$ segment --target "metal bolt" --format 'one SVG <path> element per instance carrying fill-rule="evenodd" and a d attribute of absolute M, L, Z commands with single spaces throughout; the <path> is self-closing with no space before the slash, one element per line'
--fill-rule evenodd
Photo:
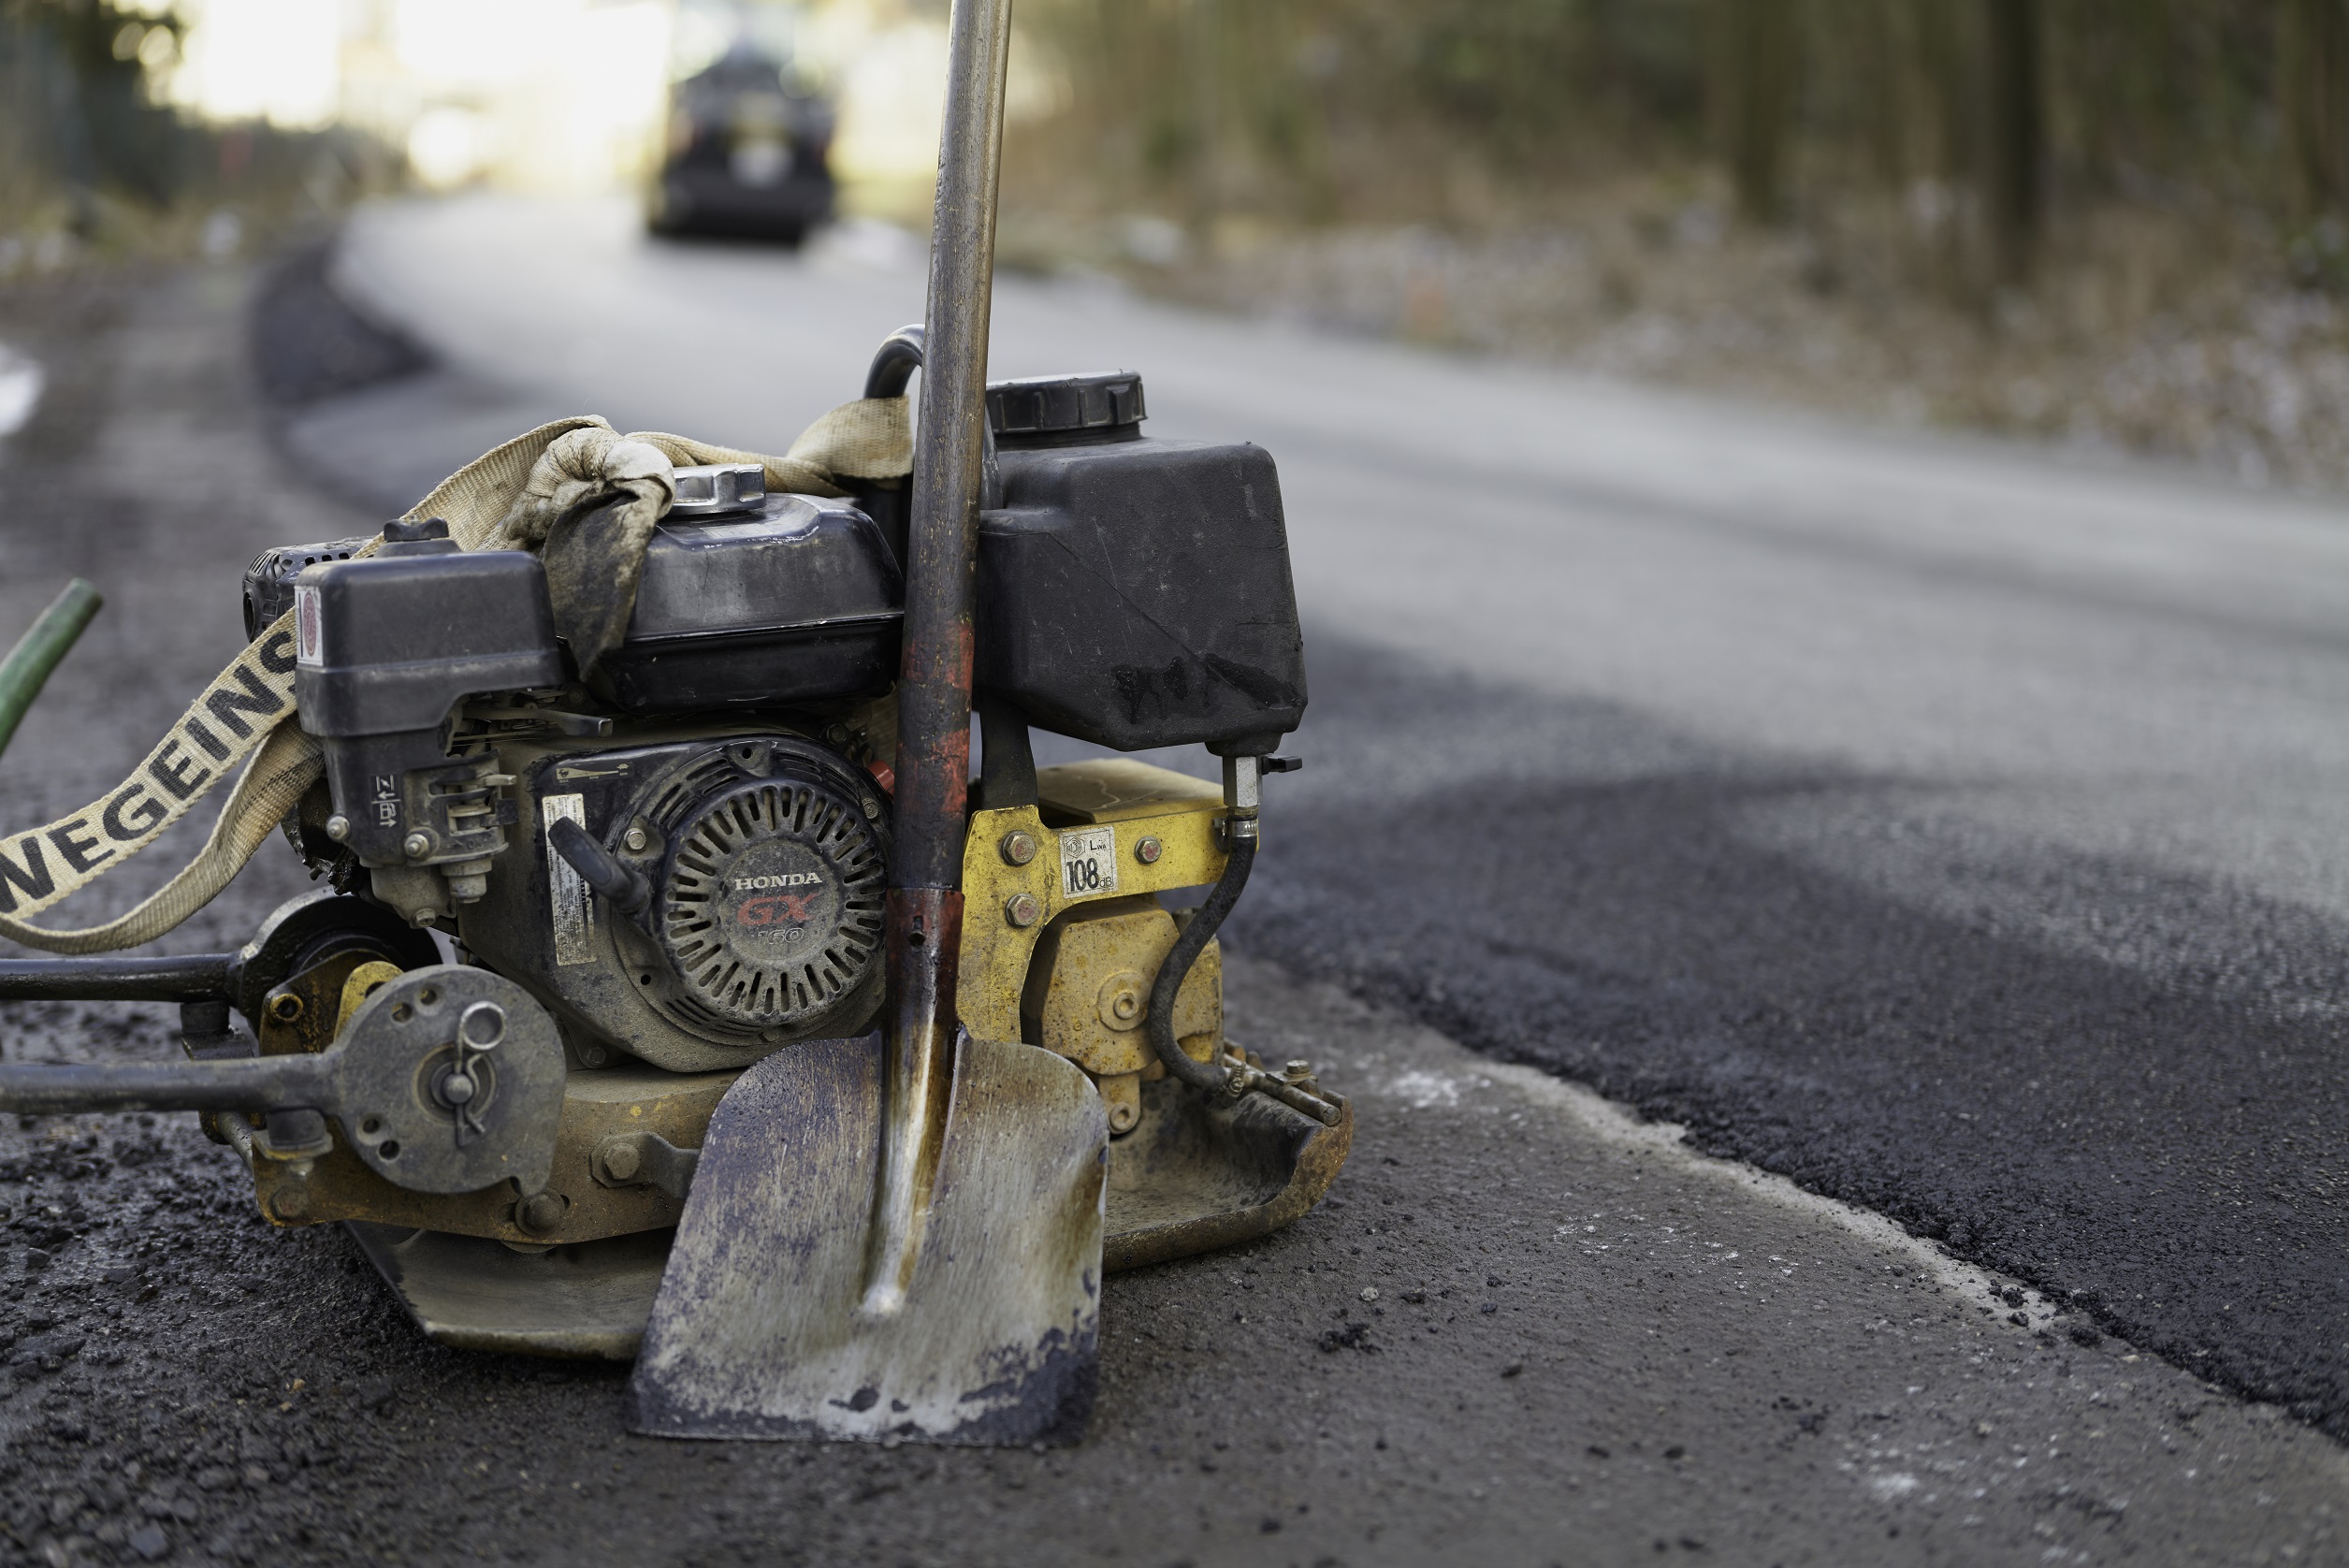
<path fill-rule="evenodd" d="M 1138 1108 L 1129 1104 L 1120 1103 L 1109 1107 L 1109 1122 L 1112 1132 L 1124 1132 L 1130 1129 L 1138 1120 Z"/>
<path fill-rule="evenodd" d="M 623 841 L 628 849 L 634 852 L 643 852 L 649 843 L 648 835 L 641 826 L 631 826 L 626 832 Z"/>
<path fill-rule="evenodd" d="M 351 823 L 346 816 L 336 814 L 328 818 L 325 825 L 325 833 L 329 839 L 338 843 L 346 842 L 351 831 Z"/>
<path fill-rule="evenodd" d="M 280 995 L 271 999 L 268 1006 L 269 1015 L 274 1021 L 284 1024 L 292 1024 L 300 1018 L 304 1010 L 304 1003 L 299 995 L 288 993 Z"/>
<path fill-rule="evenodd" d="M 1285 1063 L 1282 1075 L 1284 1080 L 1294 1082 L 1311 1078 L 1313 1070 L 1310 1060 L 1302 1059 L 1291 1059 Z"/>
<path fill-rule="evenodd" d="M 451 1074 L 441 1085 L 440 1096 L 443 1102 L 454 1108 L 467 1105 L 476 1093 L 476 1084 L 470 1075 L 460 1072 Z"/>
<path fill-rule="evenodd" d="M 1144 836 L 1136 843 L 1135 851 L 1138 861 L 1145 864 L 1154 864 L 1162 858 L 1164 851 L 1163 842 L 1155 836 Z"/>
<path fill-rule="evenodd" d="M 638 1174 L 642 1167 L 641 1150 L 633 1141 L 623 1139 L 614 1139 L 603 1153 L 603 1164 L 606 1175 L 613 1181 L 622 1183 L 632 1181 Z"/>
<path fill-rule="evenodd" d="M 411 858 L 420 858 L 429 853 L 432 848 L 432 838 L 421 829 L 408 835 L 402 841 L 402 851 Z"/>
<path fill-rule="evenodd" d="M 1005 905 L 1006 917 L 1013 926 L 1022 928 L 1033 926 L 1041 919 L 1042 910 L 1040 903 L 1033 894 L 1024 892 L 1013 895 Z"/>
<path fill-rule="evenodd" d="M 1106 977 L 1098 988 L 1095 998 L 1097 1015 L 1102 1024 L 1109 1029 L 1123 1031 L 1136 1027 L 1146 1009 L 1146 980 L 1140 973 L 1131 970 L 1123 970 Z"/>
<path fill-rule="evenodd" d="M 287 1183 L 280 1185 L 270 1199 L 270 1212 L 276 1218 L 288 1222 L 297 1222 L 309 1213 L 312 1205 L 311 1196 L 305 1184 Z"/>
<path fill-rule="evenodd" d="M 1015 830 L 1005 835 L 998 845 L 1003 858 L 1009 864 L 1022 867 L 1031 863 L 1037 855 L 1038 847 L 1035 836 L 1024 831 Z"/>
<path fill-rule="evenodd" d="M 561 1222 L 567 1208 L 566 1202 L 560 1195 L 548 1191 L 543 1191 L 528 1198 L 517 1208 L 516 1222 L 525 1230 L 542 1232 L 552 1229 Z"/>

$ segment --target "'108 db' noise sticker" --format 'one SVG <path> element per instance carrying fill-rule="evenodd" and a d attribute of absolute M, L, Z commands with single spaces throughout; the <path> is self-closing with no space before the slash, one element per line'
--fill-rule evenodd
<path fill-rule="evenodd" d="M 1114 828 L 1103 826 L 1065 832 L 1059 835 L 1063 893 L 1071 899 L 1115 893 L 1119 886 Z"/>

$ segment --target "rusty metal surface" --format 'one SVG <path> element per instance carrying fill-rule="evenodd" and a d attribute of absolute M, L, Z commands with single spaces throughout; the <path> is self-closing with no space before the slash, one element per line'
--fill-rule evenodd
<path fill-rule="evenodd" d="M 438 965 L 406 973 L 369 995 L 331 1050 L 236 1058 L 103 1064 L 0 1064 L 0 1108 L 32 1115 L 166 1110 L 266 1113 L 270 1133 L 248 1138 L 270 1144 L 297 1179 L 312 1160 L 336 1147 L 326 1131 L 328 1118 L 341 1126 L 357 1159 L 399 1186 L 424 1193 L 464 1194 L 510 1181 L 529 1193 L 544 1185 L 559 1120 L 564 1077 L 562 1052 L 553 1022 L 518 985 L 485 969 Z M 212 1125 L 226 1135 L 231 1119 L 215 1115 Z"/>
<path fill-rule="evenodd" d="M 960 879 L 966 829 L 973 668 L 973 599 L 978 520 L 988 437 L 984 404 L 1004 92 L 1010 39 L 1010 0 L 955 0 L 949 24 L 949 67 L 934 215 L 918 443 L 913 472 L 894 787 L 894 830 L 884 942 L 888 995 L 884 1017 L 887 1087 L 874 1125 L 879 1130 L 879 1168 L 868 1249 L 859 1264 L 867 1317 L 885 1318 L 904 1311 L 921 1258 L 948 1127 L 947 1081 L 956 1048 L 956 966 L 963 927 Z"/>
<path fill-rule="evenodd" d="M 1071 908 L 1047 928 L 1036 950 L 1022 1005 L 1022 1038 L 1071 1059 L 1095 1079 L 1148 1072 L 1154 1078 L 1164 1072 L 1143 1031 L 1152 982 L 1177 936 L 1176 921 L 1153 897 L 1139 895 Z M 1195 963 L 1177 997 L 1175 1031 L 1186 1053 L 1204 1062 L 1222 1037 L 1221 951 L 1211 943 Z"/>
<path fill-rule="evenodd" d="M 345 996 L 350 980 L 363 969 L 376 981 L 396 978 L 403 970 L 371 951 L 355 947 L 314 963 L 266 993 L 254 1028 L 258 1049 L 262 1055 L 322 1053 L 334 1043 L 340 1028 L 371 987 L 362 986 L 356 995 Z"/>
<path fill-rule="evenodd" d="M 403 971 L 398 965 L 379 960 L 362 962 L 348 969 L 342 983 L 335 1014 L 334 1031 L 339 1034 L 342 1026 L 375 991 L 398 979 Z"/>
<path fill-rule="evenodd" d="M 441 1197 L 405 1191 L 374 1173 L 340 1140 L 331 1152 L 310 1162 L 306 1179 L 297 1173 L 298 1161 L 275 1161 L 256 1150 L 253 1156 L 255 1196 L 263 1213 L 281 1225 L 355 1221 L 524 1244 L 573 1244 L 675 1226 L 681 1205 L 657 1184 L 613 1185 L 597 1179 L 593 1154 L 607 1137 L 646 1131 L 679 1148 L 697 1147 L 711 1115 L 737 1072 L 678 1075 L 646 1067 L 573 1071 L 567 1078 L 547 1192 L 560 1199 L 559 1220 L 544 1228 L 523 1224 L 518 1195 L 503 1184 L 471 1193 Z"/>
<path fill-rule="evenodd" d="M 990 331 L 1003 99 L 1010 40 L 1010 0 L 956 0 L 949 25 L 950 56 L 933 225 L 917 449 L 911 483 L 903 677 L 900 683 L 892 887 L 950 889 L 959 883 L 967 801 L 973 656 L 972 607 L 978 518 L 988 440 L 984 397 Z"/>
<path fill-rule="evenodd" d="M 1222 874 L 1226 857 L 1213 832 L 1221 796 L 1181 775 L 1121 760 L 1038 770 L 1047 784 L 1042 809 L 1026 807 L 973 812 L 963 873 L 966 914 L 956 992 L 957 1009 L 966 1027 L 990 1038 L 1022 1038 L 1021 1006 L 1036 947 L 1046 930 L 1065 910 L 1099 898 L 1154 893 L 1213 883 Z M 1068 891 L 1063 871 L 1061 830 L 1045 826 L 1048 812 L 1066 825 L 1108 830 L 1119 877 L 1113 891 Z M 1189 788 L 1190 795 L 1153 799 L 1144 797 L 1125 804 L 1152 807 L 1133 815 L 1093 816 L 1054 803 L 1102 798 L 1088 783 L 1095 774 L 1111 768 L 1156 775 Z M 998 846 L 1014 832 L 1027 833 L 1041 848 L 1024 865 L 1008 862 Z M 1036 919 L 1024 925 L 1012 919 L 1012 903 L 1022 895 L 1034 900 Z M 1139 853 L 1145 840 L 1155 840 L 1156 858 L 1145 862 Z M 1104 803 L 1104 813 L 1120 808 Z"/>
<path fill-rule="evenodd" d="M 1138 1129 L 1111 1147 L 1104 1268 L 1114 1272 L 1222 1248 L 1280 1229 L 1311 1210 L 1334 1182 L 1350 1151 L 1353 1127 L 1352 1105 L 1341 1098 L 1341 1118 L 1331 1127 L 1259 1095 L 1214 1104 L 1170 1079 L 1141 1085 L 1144 1112 Z"/>
<path fill-rule="evenodd" d="M 923 1242 L 946 1140 L 957 1034 L 953 997 L 962 929 L 963 895 L 950 889 L 892 887 L 888 894 L 884 934 L 889 995 L 885 1089 L 875 1123 L 880 1158 L 868 1255 L 863 1266 L 866 1309 L 883 1316 L 903 1310 Z"/>
<path fill-rule="evenodd" d="M 468 1350 L 573 1358 L 626 1360 L 635 1357 L 669 1250 L 669 1234 L 661 1230 L 523 1253 L 486 1239 L 355 1222 L 346 1227 L 423 1332 L 435 1343 Z"/>
<path fill-rule="evenodd" d="M 1169 1081 L 1136 1085 L 1142 1116 L 1134 1133 L 1110 1144 L 1102 1235 L 1104 1272 L 1123 1271 L 1227 1246 L 1278 1230 L 1309 1211 L 1326 1193 L 1348 1156 L 1353 1128 L 1351 1108 L 1334 1128 L 1256 1096 L 1234 1105 L 1213 1105 Z M 533 1240 L 513 1225 L 491 1222 L 476 1236 L 412 1229 L 410 1224 L 352 1223 L 350 1229 L 428 1336 L 457 1347 L 564 1357 L 626 1359 L 635 1355 L 671 1244 L 674 1209 L 667 1209 L 660 1226 L 604 1240 L 590 1240 L 589 1212 L 573 1209 L 560 1235 L 565 1244 L 524 1255 L 499 1243 Z M 673 1101 L 627 1123 L 646 1129 L 690 1119 L 690 1109 Z M 712 1074 L 694 1092 L 713 1106 L 733 1074 Z M 580 1076 L 604 1081 L 614 1104 L 631 1105 L 609 1073 Z"/>
<path fill-rule="evenodd" d="M 1218 785 L 1130 758 L 1108 757 L 1039 768 L 1037 775 L 1039 802 L 1053 826 L 1120 821 L 1188 810 L 1220 810 L 1224 803 Z"/>
<path fill-rule="evenodd" d="M 638 1431 L 672 1436 L 781 1439 L 906 1439 L 962 1445 L 1074 1442 L 1090 1412 L 1095 1378 L 1107 1128 L 1097 1095 L 1073 1064 L 1026 1044 L 967 1039 L 956 1053 L 950 1119 L 929 1224 L 903 1312 L 880 1318 L 861 1311 L 878 1163 L 872 1132 L 881 1116 L 885 1054 L 878 1038 L 796 1045 L 747 1069 L 715 1116 L 631 1386 L 630 1424 Z"/>

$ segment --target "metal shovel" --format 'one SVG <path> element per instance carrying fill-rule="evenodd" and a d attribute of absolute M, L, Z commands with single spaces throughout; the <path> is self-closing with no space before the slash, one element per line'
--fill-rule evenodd
<path fill-rule="evenodd" d="M 886 953 L 890 998 L 880 1037 L 788 1045 L 744 1074 L 716 1111 L 631 1384 L 631 1425 L 641 1432 L 687 1437 L 898 1439 L 964 1444 L 1071 1442 L 1080 1435 L 1095 1389 L 1108 1122 L 1097 1094 L 1074 1064 L 1035 1046 L 971 1038 L 954 1017 L 971 708 L 973 568 L 985 435 L 984 391 L 1009 0 L 954 0 L 928 302 L 920 443 L 915 465 Z"/>

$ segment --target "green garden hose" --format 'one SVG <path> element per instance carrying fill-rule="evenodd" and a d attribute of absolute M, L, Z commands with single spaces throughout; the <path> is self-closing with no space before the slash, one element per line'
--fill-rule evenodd
<path fill-rule="evenodd" d="M 72 579 L 0 663 L 0 751 L 4 751 L 16 729 L 51 675 L 102 605 L 103 598 L 92 583 L 79 577 Z"/>

